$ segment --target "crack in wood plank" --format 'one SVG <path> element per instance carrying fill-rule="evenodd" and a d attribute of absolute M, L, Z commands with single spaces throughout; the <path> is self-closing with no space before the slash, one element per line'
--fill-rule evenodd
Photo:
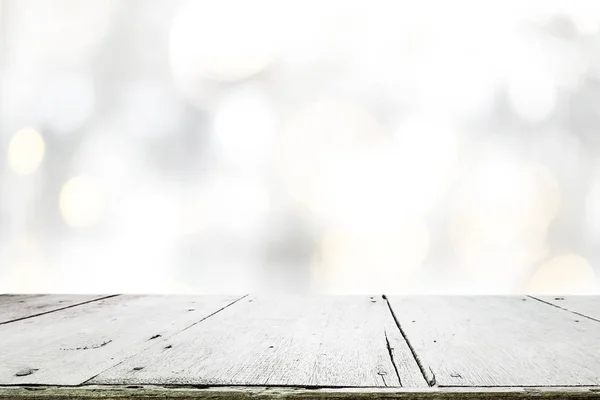
<path fill-rule="evenodd" d="M 385 379 L 385 376 L 381 374 L 379 375 L 381 376 L 384 386 L 387 387 L 388 387 L 388 385 Z"/>
<path fill-rule="evenodd" d="M 557 308 L 577 315 L 598 322 L 600 322 L 600 320 L 589 316 L 578 312 L 558 305 L 544 300 L 540 298 L 534 296 L 528 295 L 527 297 L 531 298 L 540 302 Z"/>
<path fill-rule="evenodd" d="M 403 338 L 409 348 L 412 355 L 420 370 L 423 377 L 429 386 L 432 387 L 436 385 L 436 381 L 435 376 L 433 372 L 429 366 L 429 374 L 424 367 L 414 348 L 413 347 L 403 329 L 402 328 L 386 295 L 385 294 L 381 296 L 386 302 L 393 319 Z"/>
<path fill-rule="evenodd" d="M 248 293 L 239 298 L 229 304 L 214 312 L 204 317 L 198 321 L 184 328 L 175 334 L 172 336 L 174 336 L 190 328 L 207 319 L 233 305 L 247 297 L 248 297 Z"/>
<path fill-rule="evenodd" d="M 94 345 L 84 346 L 73 348 L 61 348 L 60 350 L 72 351 L 81 350 L 97 349 L 103 347 L 112 342 L 112 340 L 106 340 L 108 341 L 103 341 L 102 343 Z"/>
<path fill-rule="evenodd" d="M 92 299 L 78 303 L 68 305 L 63 307 L 57 308 L 42 312 L 17 318 L 10 320 L 4 321 L 0 321 L 0 325 L 2 325 L 15 322 L 32 318 L 52 313 L 87 304 L 92 302 L 96 302 L 114 297 L 119 296 L 119 294 L 115 294 L 113 295 L 109 295 Z"/>
<path fill-rule="evenodd" d="M 386 347 L 388 351 L 389 357 L 390 355 L 390 360 L 392 364 L 400 386 L 401 387 L 403 386 L 402 382 L 396 363 L 394 359 L 393 350 L 393 349 L 390 344 L 387 334 L 386 330 L 384 328 L 384 334 L 386 343 Z M 382 375 L 382 378 L 384 381 L 385 386 L 388 386 L 385 380 Z"/>
<path fill-rule="evenodd" d="M 176 335 L 202 322 L 231 306 L 235 304 L 249 295 L 247 294 L 238 298 L 232 302 L 219 309 L 184 328 L 175 333 L 168 338 L 171 339 Z M 103 370 L 81 383 L 81 385 L 85 385 L 94 379 L 101 374 L 125 362 L 139 354 L 141 352 L 147 350 L 147 348 L 152 347 L 158 345 L 163 345 L 163 342 L 158 342 L 131 355 Z"/>
<path fill-rule="evenodd" d="M 437 383 L 436 380 L 435 374 L 430 366 L 428 367 L 431 374 L 431 380 L 427 382 L 430 382 L 430 386 L 436 386 Z"/>

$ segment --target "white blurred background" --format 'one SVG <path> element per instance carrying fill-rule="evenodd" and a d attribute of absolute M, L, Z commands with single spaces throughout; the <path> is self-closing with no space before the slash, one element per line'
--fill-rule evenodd
<path fill-rule="evenodd" d="M 600 253 L 600 2 L 593 0 L 418 1 L 136 0 L 0 0 L 0 292 L 107 293 L 233 293 L 253 291 L 348 293 L 598 293 Z"/>

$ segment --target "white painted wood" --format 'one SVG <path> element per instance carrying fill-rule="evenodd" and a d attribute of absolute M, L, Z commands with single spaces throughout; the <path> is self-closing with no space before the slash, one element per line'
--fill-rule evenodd
<path fill-rule="evenodd" d="M 205 296 L 201 297 L 179 296 L 117 296 L 29 319 L 25 319 L 0 326 L 0 385 L 35 384 L 58 385 L 73 385 L 80 384 L 107 369 L 155 344 L 167 340 L 174 334 L 195 324 L 237 300 L 241 296 Z"/>
<path fill-rule="evenodd" d="M 417 366 L 392 319 L 386 302 L 379 296 L 311 297 L 284 296 L 280 297 L 254 297 L 246 298 L 206 321 L 174 336 L 164 343 L 157 344 L 94 378 L 90 384 L 178 384 L 223 385 L 269 385 L 365 387 L 401 386 L 387 346 L 386 334 L 393 349 L 393 355 L 402 383 L 411 386 L 427 386 Z"/>
<path fill-rule="evenodd" d="M 63 309 L 106 297 L 101 295 L 18 295 L 4 294 L 0 296 L 0 325 L 25 318 L 29 318 L 38 315 Z"/>
<path fill-rule="evenodd" d="M 46 387 L 40 388 L 0 387 L 0 399 L 9 400 L 27 399 L 32 400 L 48 399 L 59 400 L 90 400 L 123 399 L 140 400 L 161 399 L 194 400 L 312 400 L 438 400 L 515 400 L 519 399 L 528 400 L 536 399 L 553 400 L 583 399 L 588 400 L 598 400 L 600 390 L 597 386 L 579 387 L 438 387 L 416 388 L 391 388 L 387 387 L 369 388 L 308 388 L 286 387 L 242 386 L 184 387 L 143 385 L 138 386 L 86 385 L 74 387 Z"/>
<path fill-rule="evenodd" d="M 464 296 L 420 296 L 413 297 L 391 296 L 389 300 L 402 329 L 424 368 L 430 371 L 439 386 L 547 386 L 600 385 L 600 323 L 573 314 L 528 297 Z"/>
<path fill-rule="evenodd" d="M 570 295 L 568 296 L 535 296 L 533 297 L 579 315 L 600 321 L 600 296 L 576 295 Z"/>
<path fill-rule="evenodd" d="M 389 352 L 391 352 L 397 374 L 400 378 L 402 387 L 409 388 L 423 388 L 429 386 L 413 355 L 406 341 L 403 337 L 394 320 L 390 313 L 390 318 L 383 318 L 384 332 L 387 342 Z M 385 299 L 377 299 L 386 305 Z"/>

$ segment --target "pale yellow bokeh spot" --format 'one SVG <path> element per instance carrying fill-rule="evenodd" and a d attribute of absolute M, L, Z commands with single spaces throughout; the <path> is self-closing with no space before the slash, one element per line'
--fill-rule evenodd
<path fill-rule="evenodd" d="M 598 285 L 597 278 L 589 262 L 583 257 L 576 254 L 565 254 L 555 257 L 542 265 L 531 279 L 528 286 L 528 293 L 542 295 L 567 294 L 593 294 L 598 292 Z"/>
<path fill-rule="evenodd" d="M 8 148 L 8 163 L 10 168 L 18 175 L 27 175 L 36 171 L 39 167 L 44 158 L 45 152 L 45 145 L 43 137 L 34 129 L 29 127 L 22 129 L 15 133 L 10 142 Z"/>
<path fill-rule="evenodd" d="M 60 195 L 60 211 L 66 223 L 71 227 L 78 228 L 92 226 L 98 222 L 102 214 L 104 207 L 104 194 L 101 188 L 97 182 L 93 177 L 85 176 L 77 176 L 67 181 L 63 186 Z"/>

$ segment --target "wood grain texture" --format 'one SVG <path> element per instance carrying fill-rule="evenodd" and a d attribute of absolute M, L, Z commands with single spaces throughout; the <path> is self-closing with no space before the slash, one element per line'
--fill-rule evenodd
<path fill-rule="evenodd" d="M 532 297 L 551 304 L 555 306 L 582 316 L 599 321 L 600 321 L 600 296 L 573 295 L 571 296 L 534 296 Z"/>
<path fill-rule="evenodd" d="M 100 386 L 94 385 L 81 387 L 37 387 L 33 388 L 9 387 L 0 388 L 0 399 L 9 400 L 45 400 L 49 399 L 64 400 L 124 399 L 131 400 L 162 400 L 166 399 L 189 400 L 372 400 L 527 400 L 535 399 L 552 400 L 600 399 L 600 390 L 596 387 L 546 387 L 534 388 L 512 387 L 485 387 L 419 388 L 322 388 L 246 387 L 179 388 L 154 386 L 128 386 Z"/>
<path fill-rule="evenodd" d="M 551 386 L 600 385 L 600 323 L 574 315 L 531 298 L 523 297 L 477 296 L 420 296 L 412 297 L 392 296 L 388 300 L 401 327 L 424 369 L 430 371 L 438 386 Z"/>
<path fill-rule="evenodd" d="M 80 384 L 114 365 L 154 344 L 168 339 L 174 334 L 195 324 L 239 299 L 239 296 L 205 296 L 201 297 L 179 296 L 119 296 L 88 303 L 84 305 L 0 326 L 0 385 L 44 384 L 49 385 L 75 385 Z"/>
<path fill-rule="evenodd" d="M 4 294 L 0 296 L 0 324 L 3 324 L 48 313 L 83 304 L 92 301 L 108 297 L 105 295 L 41 295 L 37 294 L 33 295 L 22 295 Z"/>
<path fill-rule="evenodd" d="M 285 296 L 281 297 L 248 297 L 206 321 L 174 336 L 163 344 L 157 344 L 94 378 L 90 384 L 148 384 L 241 385 L 291 385 L 305 387 L 374 387 L 407 385 L 412 386 L 427 386 L 410 352 L 403 341 L 384 300 L 379 297 L 358 296 L 318 297 Z"/>

